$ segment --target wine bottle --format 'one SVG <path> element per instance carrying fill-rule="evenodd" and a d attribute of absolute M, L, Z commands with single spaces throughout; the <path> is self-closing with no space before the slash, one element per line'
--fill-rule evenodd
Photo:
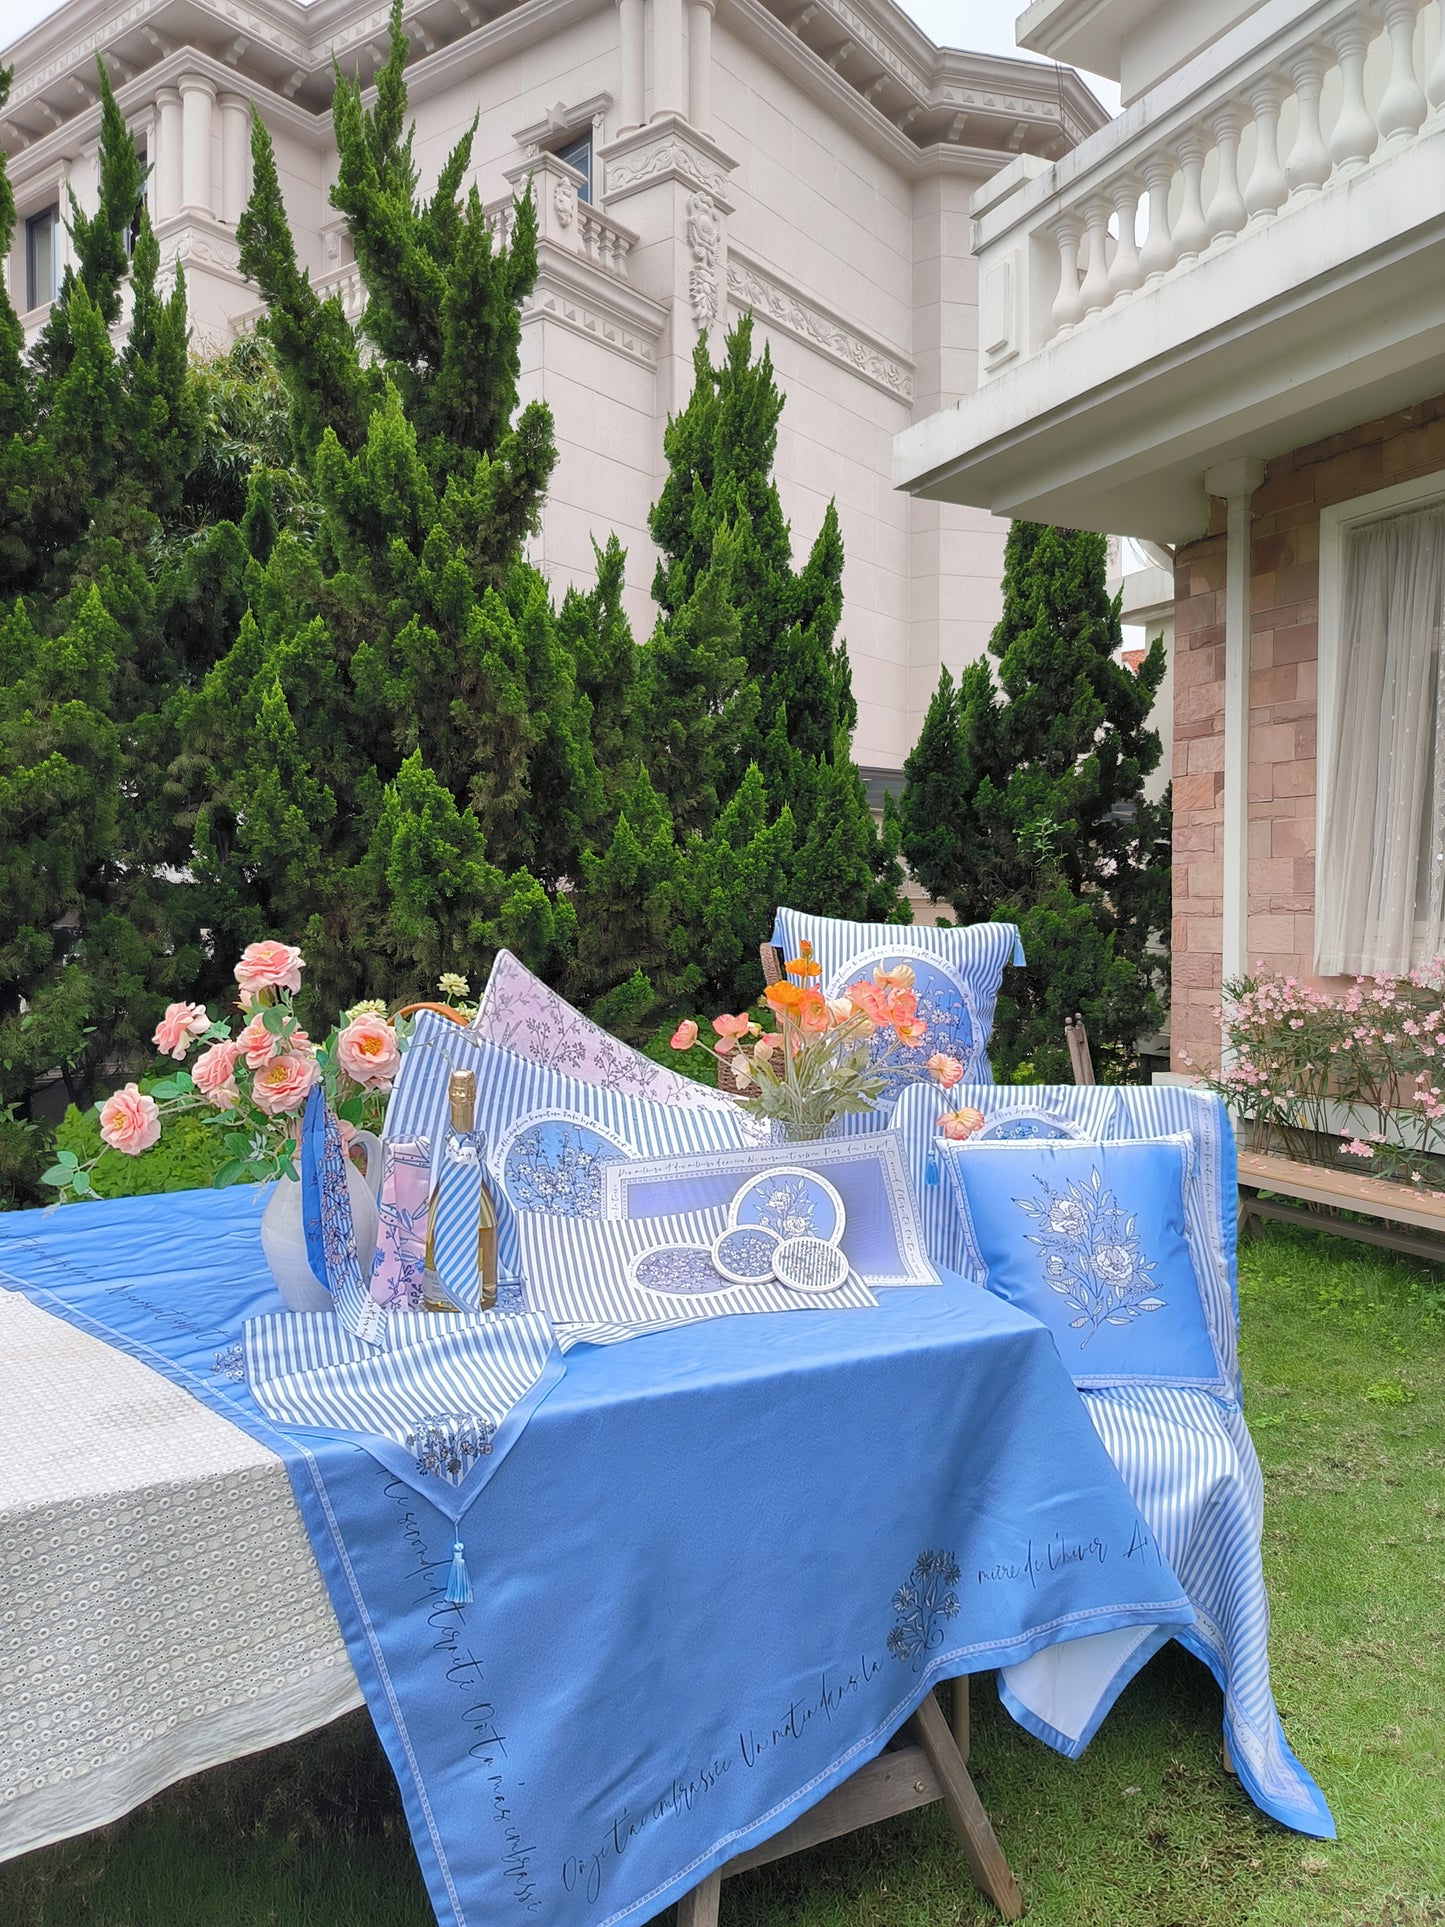
<path fill-rule="evenodd" d="M 422 1299 L 426 1309 L 492 1310 L 497 1296 L 497 1217 L 486 1174 L 485 1141 L 475 1124 L 476 1086 L 473 1071 L 452 1072 L 448 1084 L 449 1121 L 438 1180 L 432 1199 L 426 1254 L 427 1283 L 434 1289 Z"/>

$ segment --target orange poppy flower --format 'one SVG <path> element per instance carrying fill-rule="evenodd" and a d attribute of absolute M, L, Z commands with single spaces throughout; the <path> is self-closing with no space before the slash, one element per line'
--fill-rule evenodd
<path fill-rule="evenodd" d="M 764 993 L 765 1000 L 774 1011 L 783 1016 L 795 1014 L 805 994 L 802 986 L 784 980 L 767 987 Z"/>
<path fill-rule="evenodd" d="M 821 967 L 813 957 L 811 941 L 805 939 L 800 942 L 798 957 L 785 962 L 785 970 L 793 975 L 811 978 L 821 975 Z"/>

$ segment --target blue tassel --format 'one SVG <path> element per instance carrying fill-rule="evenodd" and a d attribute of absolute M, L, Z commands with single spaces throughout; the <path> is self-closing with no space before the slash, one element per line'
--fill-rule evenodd
<path fill-rule="evenodd" d="M 453 1555 L 445 1592 L 446 1602 L 456 1605 L 468 1605 L 473 1603 L 473 1592 L 465 1560 L 463 1542 L 459 1538 L 453 1544 Z"/>
<path fill-rule="evenodd" d="M 940 1171 L 937 1157 L 930 1154 L 925 1167 L 925 1181 L 928 1186 L 938 1186 L 940 1179 Z"/>

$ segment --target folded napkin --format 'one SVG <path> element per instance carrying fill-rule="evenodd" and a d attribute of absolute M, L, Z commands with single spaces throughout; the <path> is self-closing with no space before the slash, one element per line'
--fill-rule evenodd
<path fill-rule="evenodd" d="M 380 1351 L 353 1336 L 329 1313 L 272 1314 L 248 1321 L 243 1332 L 247 1384 L 263 1413 L 280 1427 L 344 1437 L 358 1444 L 453 1523 L 455 1534 L 447 1599 L 464 1604 L 472 1598 L 460 1530 L 461 1520 L 565 1369 L 546 1319 L 535 1315 L 460 1315 L 395 1312 L 388 1314 L 388 1347 Z"/>

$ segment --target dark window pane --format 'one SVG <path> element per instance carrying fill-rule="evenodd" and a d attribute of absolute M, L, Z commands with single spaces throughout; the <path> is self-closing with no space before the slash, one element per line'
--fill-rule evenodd
<path fill-rule="evenodd" d="M 27 308 L 33 309 L 53 300 L 57 292 L 57 268 L 58 208 L 52 207 L 29 218 L 26 223 Z"/>
<path fill-rule="evenodd" d="M 579 190 L 579 198 L 585 202 L 591 202 L 592 168 L 592 140 L 590 133 L 570 141 L 554 150 L 559 159 L 581 172 L 584 177 L 584 184 Z"/>

